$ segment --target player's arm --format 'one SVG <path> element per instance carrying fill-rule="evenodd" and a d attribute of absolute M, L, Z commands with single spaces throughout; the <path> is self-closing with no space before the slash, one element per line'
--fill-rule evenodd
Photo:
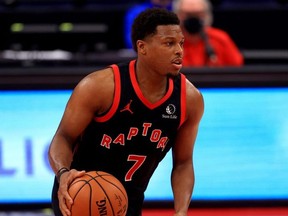
<path fill-rule="evenodd" d="M 175 145 L 172 150 L 173 154 L 173 167 L 171 179 L 172 187 L 174 198 L 174 206 L 175 212 L 174 216 L 186 216 L 189 206 L 193 190 L 194 184 L 193 152 L 194 144 L 197 136 L 199 124 L 203 114 L 204 110 L 204 103 L 203 98 L 200 92 L 187 80 L 187 88 L 186 99 L 187 113 L 186 120 L 181 127 L 178 132 L 176 141 Z"/>
<path fill-rule="evenodd" d="M 49 152 L 49 162 L 55 174 L 62 168 L 65 167 L 69 169 L 73 156 L 72 149 L 77 139 L 92 120 L 96 113 L 100 113 L 105 111 L 105 108 L 110 106 L 108 99 L 112 101 L 111 96 L 113 99 L 113 85 L 110 89 L 111 84 L 105 85 L 107 81 L 113 84 L 113 76 L 112 72 L 108 73 L 102 71 L 93 73 L 81 80 L 74 90 L 66 106 L 62 119 L 50 145 Z M 67 191 L 68 185 L 77 177 L 84 175 L 84 172 L 73 170 L 62 174 L 59 183 L 58 197 L 59 199 L 59 206 L 64 216 L 70 214 L 66 204 L 72 204 L 72 201 Z"/>

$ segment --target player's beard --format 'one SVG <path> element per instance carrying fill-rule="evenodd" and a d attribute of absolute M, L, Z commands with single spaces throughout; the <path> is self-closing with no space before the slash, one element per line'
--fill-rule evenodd
<path fill-rule="evenodd" d="M 175 73 L 168 72 L 167 77 L 168 78 L 170 78 L 174 80 L 175 78 L 176 80 L 176 78 L 180 72 L 178 70 L 177 74 Z"/>

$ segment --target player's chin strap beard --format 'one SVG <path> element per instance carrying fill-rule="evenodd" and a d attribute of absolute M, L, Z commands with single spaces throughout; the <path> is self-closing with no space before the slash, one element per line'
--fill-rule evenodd
<path fill-rule="evenodd" d="M 167 87 L 168 89 L 169 81 L 170 78 L 174 80 L 176 79 L 177 75 L 176 75 L 172 73 L 168 72 L 167 77 L 168 78 L 167 81 Z"/>

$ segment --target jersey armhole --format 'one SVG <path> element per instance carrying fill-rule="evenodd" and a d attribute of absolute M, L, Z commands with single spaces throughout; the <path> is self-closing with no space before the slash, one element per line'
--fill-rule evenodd
<path fill-rule="evenodd" d="M 180 116 L 180 121 L 178 129 L 181 127 L 184 122 L 186 118 L 186 105 L 187 107 L 186 100 L 186 78 L 182 73 L 181 75 L 181 82 L 180 99 L 180 105 L 181 109 Z"/>
<path fill-rule="evenodd" d="M 120 101 L 121 90 L 120 73 L 119 67 L 115 64 L 114 64 L 110 66 L 112 68 L 114 75 L 114 96 L 112 105 L 109 110 L 105 115 L 101 116 L 97 116 L 93 119 L 97 122 L 104 122 L 109 120 L 115 113 L 119 105 Z"/>

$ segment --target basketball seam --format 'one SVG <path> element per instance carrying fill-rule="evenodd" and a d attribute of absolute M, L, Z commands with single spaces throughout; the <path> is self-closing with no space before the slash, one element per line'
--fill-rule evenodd
<path fill-rule="evenodd" d="M 95 180 L 95 181 L 100 187 L 104 193 L 105 194 L 110 206 L 110 209 L 112 209 L 113 215 L 114 216 L 115 216 L 114 208 L 110 199 L 110 198 L 104 189 L 102 185 L 98 182 L 96 178 L 98 177 L 102 177 L 97 173 L 99 172 L 95 171 L 98 176 L 93 177 L 95 176 L 88 175 L 92 178 L 88 181 L 94 180 Z M 109 176 L 108 174 L 107 176 Z"/>
<path fill-rule="evenodd" d="M 126 200 L 127 203 L 129 201 L 126 199 L 127 197 L 126 198 L 126 193 L 125 193 L 120 189 L 122 188 L 120 188 L 112 182 L 107 179 L 106 179 L 101 176 L 112 176 L 110 175 L 104 175 L 106 174 L 102 175 L 99 175 L 97 171 L 96 171 L 99 177 L 100 177 L 107 182 L 108 182 L 116 187 L 122 194 L 124 196 Z M 122 184 L 118 179 L 117 180 Z M 124 185 L 123 186 L 125 189 Z"/>
<path fill-rule="evenodd" d="M 72 182 L 69 186 L 69 188 L 73 185 L 80 182 L 83 182 L 78 190 L 73 189 L 77 192 L 75 193 L 74 191 L 73 203 L 77 198 L 82 189 L 87 185 L 88 185 L 90 194 L 89 192 L 89 215 L 91 216 L 92 214 L 92 206 L 93 198 L 92 200 L 93 194 L 94 192 L 92 186 L 93 188 L 92 181 L 93 181 L 97 184 L 102 191 L 105 196 L 106 199 L 109 206 L 109 210 L 111 211 L 112 215 L 110 216 L 116 216 L 118 212 L 122 211 L 121 212 L 125 211 L 126 212 L 128 208 L 128 198 L 124 185 L 120 182 L 121 181 L 112 175 L 112 174 L 101 171 L 91 171 L 86 173 L 85 172 L 84 179 L 79 179 L 78 181 Z M 108 184 L 116 189 L 118 189 L 118 194 L 116 193 L 111 193 L 107 191 L 106 192 L 104 185 L 106 181 L 108 188 Z M 127 202 L 123 206 L 123 202 L 121 205 L 121 208 L 115 208 L 114 210 L 115 205 L 111 205 L 116 202 L 120 202 L 121 198 L 122 199 Z M 113 199 L 111 195 L 115 196 L 117 197 Z M 71 204 L 70 211 L 72 211 L 72 205 Z M 113 182 L 114 180 L 115 178 L 115 183 Z M 116 184 L 119 183 L 119 185 Z"/>
<path fill-rule="evenodd" d="M 127 204 L 128 202 L 128 198 L 127 194 L 122 191 L 121 188 L 120 188 L 115 184 L 107 179 L 106 179 L 101 176 L 114 176 L 108 173 L 105 173 L 105 171 L 103 175 L 102 175 L 98 173 L 102 171 L 94 171 L 96 172 L 98 176 L 96 177 L 99 177 L 103 180 L 111 184 L 121 192 L 126 201 Z M 115 178 L 119 181 L 118 182 L 122 184 L 117 178 Z M 123 184 L 124 190 L 125 188 Z M 113 208 L 113 212 L 114 214 L 114 210 Z M 128 207 L 127 205 L 126 209 Z"/>
<path fill-rule="evenodd" d="M 73 203 L 74 201 L 75 200 L 77 196 L 83 188 L 84 187 L 87 185 L 88 185 L 90 189 L 89 204 L 89 215 L 91 216 L 92 212 L 91 199 L 91 194 L 92 188 L 89 182 L 91 179 L 87 180 L 79 180 L 75 182 L 72 183 L 69 187 L 70 187 L 75 184 L 79 182 L 85 182 L 78 190 L 75 195 L 73 199 Z M 73 206 L 73 204 L 72 204 L 69 210 L 71 211 Z"/>

